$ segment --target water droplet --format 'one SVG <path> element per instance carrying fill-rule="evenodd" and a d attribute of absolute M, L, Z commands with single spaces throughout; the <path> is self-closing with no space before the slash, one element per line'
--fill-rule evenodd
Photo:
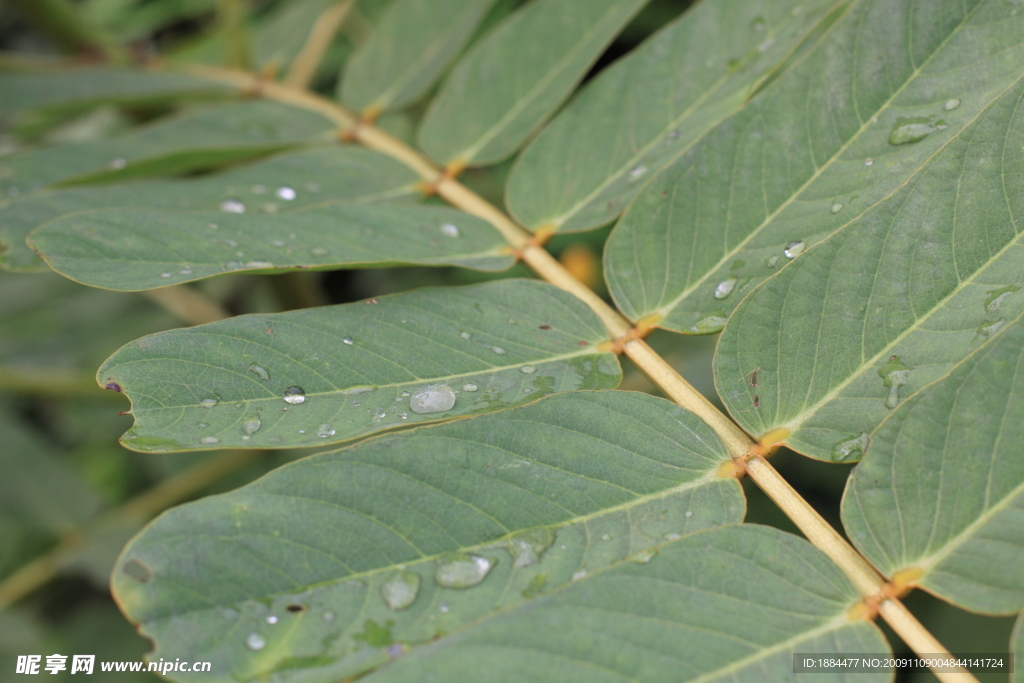
<path fill-rule="evenodd" d="M 243 214 L 247 210 L 243 202 L 233 198 L 229 198 L 220 203 L 220 211 L 228 213 Z"/>
<path fill-rule="evenodd" d="M 951 111 L 956 109 L 960 106 L 961 102 L 960 98 L 950 98 L 944 105 L 944 110 Z"/>
<path fill-rule="evenodd" d="M 719 332 L 723 329 L 727 321 L 727 318 L 713 315 L 701 319 L 692 326 L 689 331 L 700 334 L 711 334 Z"/>
<path fill-rule="evenodd" d="M 278 617 L 274 615 L 268 615 L 266 618 L 266 622 L 271 625 L 275 625 L 278 621 Z"/>
<path fill-rule="evenodd" d="M 790 259 L 796 258 L 798 256 L 803 252 L 806 247 L 805 241 L 793 241 L 786 246 L 783 252 L 786 257 Z"/>
<path fill-rule="evenodd" d="M 317 433 L 318 437 L 325 438 L 335 435 L 336 431 L 328 422 L 323 424 L 319 425 Z"/>
<path fill-rule="evenodd" d="M 478 386 L 473 383 L 467 383 L 462 386 L 463 391 L 470 392 L 474 392 L 478 390 Z"/>
<path fill-rule="evenodd" d="M 682 538 L 682 535 L 676 532 L 671 532 L 664 535 L 664 538 L 669 541 L 676 541 Z"/>
<path fill-rule="evenodd" d="M 477 585 L 482 582 L 494 565 L 494 560 L 478 555 L 466 553 L 445 554 L 439 559 L 435 574 L 435 581 L 439 586 L 447 588 L 467 588 Z"/>
<path fill-rule="evenodd" d="M 693 510 L 687 510 L 683 517 L 685 517 L 688 519 L 691 517 L 693 517 Z"/>
<path fill-rule="evenodd" d="M 513 568 L 518 569 L 532 565 L 538 562 L 541 556 L 553 543 L 555 539 L 555 532 L 547 527 L 526 530 L 518 533 L 502 544 L 513 560 Z"/>
<path fill-rule="evenodd" d="M 423 386 L 415 390 L 410 399 L 410 406 L 412 411 L 418 414 L 430 414 L 444 412 L 452 409 L 457 401 L 453 390 L 446 384 L 441 383 Z"/>
<path fill-rule="evenodd" d="M 185 275 L 189 275 L 193 273 L 193 272 L 190 266 L 186 266 L 180 270 L 179 274 Z"/>
<path fill-rule="evenodd" d="M 290 386 L 283 391 L 283 400 L 290 405 L 295 405 L 302 404 L 305 400 L 305 390 L 298 386 Z"/>
<path fill-rule="evenodd" d="M 520 367 L 520 371 L 524 374 L 533 374 L 536 370 L 535 366 L 528 365 Z"/>
<path fill-rule="evenodd" d="M 846 462 L 860 457 L 867 448 L 869 441 L 868 435 L 866 432 L 854 437 L 840 442 L 834 445 L 831 452 L 831 458 L 833 462 Z"/>
<path fill-rule="evenodd" d="M 1007 297 L 1016 292 L 1019 291 L 1019 287 L 1015 285 L 1010 285 L 996 290 L 987 291 L 988 297 L 984 304 L 984 310 L 988 313 L 992 313 L 998 310 Z"/>
<path fill-rule="evenodd" d="M 220 443 L 220 441 L 218 438 L 211 436 L 207 436 L 200 439 L 200 443 L 206 445 L 212 445 Z"/>
<path fill-rule="evenodd" d="M 268 370 L 264 367 L 255 362 L 251 362 L 247 369 L 254 374 L 262 380 L 267 381 L 270 379 Z"/>
<path fill-rule="evenodd" d="M 934 132 L 947 127 L 942 120 L 935 121 L 933 117 L 914 117 L 906 118 L 902 117 L 897 119 L 888 139 L 889 144 L 895 146 L 918 142 Z"/>
<path fill-rule="evenodd" d="M 169 272 L 162 272 L 160 276 L 162 278 L 169 278 L 171 277 L 171 273 Z"/>
<path fill-rule="evenodd" d="M 349 345 L 353 345 L 354 341 L 352 337 L 350 336 L 345 336 L 342 340 L 344 344 Z"/>
<path fill-rule="evenodd" d="M 275 193 L 278 198 L 287 201 L 291 201 L 296 199 L 297 195 L 296 190 L 288 186 L 282 186 L 278 188 Z"/>
<path fill-rule="evenodd" d="M 646 549 L 636 554 L 629 559 L 633 562 L 640 564 L 647 564 L 656 556 L 657 552 L 653 549 Z"/>
<path fill-rule="evenodd" d="M 499 355 L 503 355 L 507 353 L 507 351 L 503 348 L 498 346 L 494 346 L 490 348 L 495 354 Z"/>
<path fill-rule="evenodd" d="M 586 578 L 587 574 L 586 570 L 579 570 L 571 575 L 571 581 L 577 581 Z"/>
<path fill-rule="evenodd" d="M 310 255 L 315 256 L 325 256 L 329 255 L 329 251 L 325 248 L 321 247 L 314 247 L 309 249 Z"/>
<path fill-rule="evenodd" d="M 200 400 L 199 405 L 205 408 L 212 408 L 217 405 L 218 405 L 221 399 L 219 395 L 214 394 Z"/>
<path fill-rule="evenodd" d="M 334 612 L 329 610 L 327 610 L 323 613 L 322 618 L 324 621 L 329 623 L 334 621 L 336 616 Z"/>
<path fill-rule="evenodd" d="M 403 420 L 408 419 L 408 415 L 406 412 L 402 412 L 399 417 Z"/>
<path fill-rule="evenodd" d="M 739 279 L 735 277 L 730 277 L 717 284 L 714 294 L 714 299 L 724 299 L 728 297 L 734 289 Z"/>
<path fill-rule="evenodd" d="M 774 255 L 765 260 L 765 265 L 769 268 L 774 268 L 779 259 L 779 256 Z"/>
<path fill-rule="evenodd" d="M 460 332 L 460 338 L 464 339 L 465 340 L 469 340 L 473 337 L 470 333 L 466 332 Z"/>
<path fill-rule="evenodd" d="M 253 416 L 243 421 L 242 430 L 245 435 L 251 435 L 260 429 L 262 424 L 260 418 L 257 416 Z"/>
<path fill-rule="evenodd" d="M 109 169 L 118 170 L 125 168 L 127 164 L 127 162 L 125 158 L 118 157 L 111 160 L 108 165 Z"/>
<path fill-rule="evenodd" d="M 1001 329 L 1005 323 L 1004 319 L 1001 318 L 993 322 L 984 322 L 977 330 L 977 334 L 987 337 L 995 333 Z"/>
<path fill-rule="evenodd" d="M 864 161 L 865 166 L 869 167 L 873 165 L 873 160 L 872 158 L 868 158 Z"/>
<path fill-rule="evenodd" d="M 198 422 L 196 426 L 200 429 L 204 429 L 210 427 L 209 423 L 203 422 Z"/>
<path fill-rule="evenodd" d="M 450 223 L 446 223 L 441 226 L 440 231 L 445 235 L 454 238 L 459 237 L 460 233 L 458 227 Z"/>
<path fill-rule="evenodd" d="M 374 410 L 374 417 L 378 419 L 383 419 L 386 415 L 385 410 L 379 407 Z"/>
<path fill-rule="evenodd" d="M 844 208 L 844 204 L 837 202 L 832 204 L 830 211 L 832 214 L 836 214 L 840 212 Z"/>
<path fill-rule="evenodd" d="M 601 540 L 604 541 L 611 541 L 613 538 L 611 534 L 610 533 L 606 533 L 601 536 Z"/>
<path fill-rule="evenodd" d="M 883 379 L 883 383 L 885 387 L 889 388 L 889 392 L 885 402 L 886 407 L 893 409 L 899 404 L 899 400 L 900 388 L 908 382 L 909 378 L 909 372 L 913 369 L 903 363 L 900 356 L 895 355 L 890 357 L 886 363 L 878 369 L 877 373 Z"/>
<path fill-rule="evenodd" d="M 250 633 L 247 637 L 245 643 L 247 648 L 253 651 L 260 651 L 266 646 L 266 642 L 263 637 L 256 633 Z"/>
<path fill-rule="evenodd" d="M 421 575 L 409 570 L 402 570 L 397 572 L 381 585 L 381 595 L 390 610 L 397 611 L 405 609 L 412 605 L 418 594 L 421 582 Z"/>
<path fill-rule="evenodd" d="M 629 173 L 629 178 L 631 182 L 634 182 L 643 176 L 647 173 L 648 169 L 645 165 L 640 165 L 633 168 Z"/>
<path fill-rule="evenodd" d="M 450 608 L 447 602 L 443 600 L 439 602 L 438 608 L 440 612 L 446 614 L 449 612 Z"/>

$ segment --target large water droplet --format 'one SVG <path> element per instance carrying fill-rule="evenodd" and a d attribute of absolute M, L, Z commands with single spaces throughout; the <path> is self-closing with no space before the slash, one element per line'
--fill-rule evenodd
<path fill-rule="evenodd" d="M 245 644 L 247 648 L 253 651 L 260 651 L 266 646 L 266 642 L 264 638 L 255 632 L 249 634 L 245 640 Z"/>
<path fill-rule="evenodd" d="M 1015 285 L 1010 285 L 996 290 L 987 291 L 988 297 L 984 304 L 984 310 L 988 313 L 992 313 L 998 310 L 1007 297 L 1016 292 L 1019 291 L 1019 287 Z"/>
<path fill-rule="evenodd" d="M 940 120 L 936 121 L 933 117 L 914 117 L 906 118 L 902 117 L 897 119 L 888 139 L 889 144 L 896 146 L 918 142 L 934 132 L 948 127 Z"/>
<path fill-rule="evenodd" d="M 477 585 L 482 582 L 494 565 L 493 560 L 482 556 L 466 553 L 454 553 L 445 555 L 439 558 L 435 574 L 435 581 L 439 586 L 447 588 L 467 588 Z"/>
<path fill-rule="evenodd" d="M 413 412 L 420 414 L 428 414 L 444 412 L 452 409 L 457 401 L 454 391 L 446 383 L 423 386 L 415 390 L 410 399 L 410 406 Z"/>
<path fill-rule="evenodd" d="M 220 211 L 228 213 L 243 214 L 246 210 L 245 204 L 235 198 L 230 198 L 221 202 L 220 207 Z"/>
<path fill-rule="evenodd" d="M 200 439 L 200 443 L 206 445 L 212 445 L 220 443 L 220 440 L 216 437 L 211 436 L 207 436 Z"/>
<path fill-rule="evenodd" d="M 802 253 L 806 247 L 805 241 L 793 241 L 786 246 L 783 252 L 786 257 L 790 259 L 794 259 Z"/>
<path fill-rule="evenodd" d="M 730 277 L 725 280 L 721 281 L 716 287 L 714 294 L 714 298 L 719 299 L 724 299 L 729 296 L 734 289 L 739 279 L 735 277 Z"/>
<path fill-rule="evenodd" d="M 446 223 L 441 226 L 440 231 L 446 236 L 454 238 L 459 237 L 460 233 L 458 227 L 453 224 Z"/>
<path fill-rule="evenodd" d="M 391 610 L 397 611 L 405 609 L 412 605 L 416 598 L 420 589 L 421 579 L 420 575 L 410 570 L 402 570 L 397 572 L 381 585 L 381 595 L 385 602 Z"/>
<path fill-rule="evenodd" d="M 961 102 L 961 98 L 951 98 L 945 103 L 944 108 L 947 111 L 951 111 L 956 109 L 960 106 Z"/>
<path fill-rule="evenodd" d="M 878 375 L 883 379 L 883 383 L 885 387 L 889 388 L 889 392 L 885 402 L 886 407 L 893 409 L 899 404 L 900 396 L 900 388 L 908 382 L 909 378 L 909 372 L 913 369 L 903 363 L 901 357 L 894 355 L 881 367 L 877 371 Z"/>
<path fill-rule="evenodd" d="M 724 327 L 728 318 L 712 315 L 701 319 L 692 326 L 689 331 L 700 334 L 710 334 L 720 332 Z"/>
<path fill-rule="evenodd" d="M 869 441 L 868 433 L 861 433 L 860 435 L 840 442 L 834 445 L 831 452 L 831 459 L 835 462 L 846 462 L 860 457 L 867 448 Z"/>
<path fill-rule="evenodd" d="M 260 418 L 257 416 L 252 416 L 245 420 L 242 425 L 242 430 L 245 435 L 251 435 L 259 430 L 262 424 Z"/>
<path fill-rule="evenodd" d="M 296 199 L 297 194 L 296 190 L 288 186 L 280 186 L 276 191 L 276 196 L 280 199 L 287 201 L 291 201 Z"/>
<path fill-rule="evenodd" d="M 247 369 L 254 374 L 262 380 L 267 381 L 270 379 L 269 373 L 267 369 L 256 362 L 251 362 Z"/>
<path fill-rule="evenodd" d="M 326 438 L 335 435 L 336 431 L 329 423 L 326 423 L 319 425 L 317 435 L 322 438 Z"/>
<path fill-rule="evenodd" d="M 283 391 L 283 400 L 287 403 L 293 405 L 302 404 L 305 400 L 305 390 L 298 386 L 290 386 Z"/>
<path fill-rule="evenodd" d="M 220 403 L 221 397 L 217 394 L 213 394 L 200 400 L 199 404 L 205 408 L 212 408 Z"/>

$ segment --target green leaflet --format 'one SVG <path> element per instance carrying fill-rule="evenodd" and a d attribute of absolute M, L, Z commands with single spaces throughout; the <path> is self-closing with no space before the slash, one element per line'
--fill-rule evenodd
<path fill-rule="evenodd" d="M 420 99 L 435 83 L 468 42 L 495 0 L 394 0 L 368 39 L 347 61 L 338 96 L 345 104 L 357 110 L 374 113 L 400 109 Z"/>
<path fill-rule="evenodd" d="M 379 266 L 398 264 L 453 265 L 492 271 L 507 269 L 516 263 L 503 237 L 489 223 L 465 213 L 443 207 L 376 205 L 336 202 L 286 214 L 245 216 L 218 212 L 191 212 L 133 209 L 108 209 L 75 213 L 49 223 L 30 234 L 29 243 L 55 271 L 83 284 L 117 290 L 151 289 L 233 272 L 256 271 L 285 272 L 298 269 Z"/>
<path fill-rule="evenodd" d="M 1024 562 L 1024 464 L 1019 447 L 1024 440 L 1024 325 L 1020 317 L 997 333 L 988 344 L 955 366 L 948 374 L 901 405 L 871 435 L 867 455 L 851 476 L 843 502 L 843 524 L 860 551 L 887 576 L 903 570 L 921 569 L 924 575 L 916 581 L 926 590 L 969 610 L 1008 615 L 1024 609 L 1024 573 L 1014 570 Z"/>
<path fill-rule="evenodd" d="M 771 437 L 815 458 L 829 459 L 838 445 L 873 429 L 896 405 L 948 371 L 1024 308 L 1024 296 L 1014 293 L 1023 283 L 1024 244 L 1019 216 L 1024 215 L 1024 192 L 1019 184 L 1010 181 L 1024 165 L 1024 77 L 975 115 L 971 124 L 943 143 L 932 158 L 890 197 L 797 258 L 744 299 L 733 314 L 718 345 L 715 368 L 716 386 L 733 416 L 753 435 L 785 429 Z M 759 379 L 756 388 L 750 381 L 755 368 Z"/>
<path fill-rule="evenodd" d="M 517 150 L 537 127 L 556 110 L 615 36 L 647 0 L 535 0 L 512 14 L 467 53 L 456 66 L 429 107 L 418 132 L 417 142 L 434 160 L 461 165 L 488 165 L 502 160 Z"/>
<path fill-rule="evenodd" d="M 486 623 L 522 619 L 518 606 L 531 601 L 540 605 L 571 583 L 613 586 L 604 572 L 631 557 L 650 576 L 674 566 L 656 546 L 699 530 L 740 521 L 745 508 L 741 490 L 736 480 L 716 474 L 728 457 L 718 437 L 694 415 L 663 399 L 628 392 L 576 392 L 549 397 L 521 408 L 383 437 L 290 464 L 242 489 L 177 508 L 148 526 L 123 552 L 112 586 L 125 612 L 157 643 L 154 658 L 182 652 L 215 662 L 210 680 L 334 681 L 387 663 L 389 646 L 401 643 L 417 661 L 434 661 L 437 648 L 455 650 Z M 823 596 L 805 606 L 808 624 L 848 599 L 835 570 L 812 557 L 834 597 L 825 599 L 821 577 L 813 576 L 807 594 Z M 722 551 L 721 561 L 734 564 L 736 557 Z M 508 671 L 523 676 L 525 663 Z M 725 582 L 747 591 L 746 582 Z M 612 569 L 623 577 L 636 572 Z"/>
<path fill-rule="evenodd" d="M 824 12 L 836 3 L 823 0 L 800 5 L 794 0 L 727 0 L 697 3 L 687 13 L 645 41 L 639 48 L 595 76 L 522 154 L 508 180 L 506 201 L 516 220 L 533 230 L 549 225 L 561 231 L 588 230 L 612 221 L 652 176 L 700 139 L 709 128 L 741 106 L 751 90 L 821 24 Z"/>
<path fill-rule="evenodd" d="M 344 441 L 383 430 L 507 408 L 550 394 L 576 389 L 616 387 L 622 375 L 614 353 L 595 348 L 607 336 L 597 317 L 583 304 L 564 291 L 542 282 L 516 279 L 456 288 L 428 288 L 358 303 L 266 315 L 254 315 L 148 336 L 120 349 L 97 371 L 99 385 L 123 391 L 131 400 L 135 425 L 121 441 L 132 450 L 172 451 L 235 447 L 266 448 L 314 446 Z"/>
<path fill-rule="evenodd" d="M 779 271 L 794 256 L 886 200 L 989 108 L 1024 71 L 1024 16 L 1009 2 L 978 0 L 954 6 L 939 0 L 926 2 L 862 0 L 851 3 L 817 46 L 736 115 L 727 120 L 647 186 L 613 232 L 606 249 L 606 277 L 617 304 L 632 319 L 658 314 L 665 329 L 695 333 L 717 332 L 752 286 Z"/>
<path fill-rule="evenodd" d="M 0 208 L 0 243 L 11 247 L 0 262 L 7 269 L 24 270 L 42 266 L 41 261 L 24 244 L 26 235 L 34 228 L 61 216 L 94 208 L 124 207 L 167 209 L 160 214 L 169 217 L 180 211 L 234 209 L 250 214 L 284 213 L 336 200 L 375 201 L 409 199 L 413 198 L 418 177 L 404 166 L 384 155 L 359 147 L 329 147 L 280 154 L 255 163 L 191 179 L 139 182 L 97 187 L 72 188 L 50 192 L 12 202 Z M 221 244 L 239 243 L 239 237 L 223 236 Z M 216 238 L 205 223 L 203 241 Z M 53 235 L 54 228 L 46 228 Z"/>

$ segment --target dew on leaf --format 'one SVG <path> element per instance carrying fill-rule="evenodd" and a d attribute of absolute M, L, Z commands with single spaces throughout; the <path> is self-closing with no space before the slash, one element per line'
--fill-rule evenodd
<path fill-rule="evenodd" d="M 844 208 L 844 204 L 836 202 L 831 205 L 830 210 L 831 214 L 836 214 L 840 212 Z"/>
<path fill-rule="evenodd" d="M 640 564 L 648 564 L 657 554 L 654 549 L 646 549 L 634 555 L 630 559 L 630 561 Z"/>
<path fill-rule="evenodd" d="M 330 623 L 334 621 L 336 617 L 335 613 L 327 609 L 322 616 L 323 621 Z"/>
<path fill-rule="evenodd" d="M 1019 290 L 1019 287 L 1015 285 L 1010 285 L 996 290 L 987 291 L 988 297 L 984 304 L 984 309 L 986 313 L 992 313 L 996 311 L 1009 296 Z"/>
<path fill-rule="evenodd" d="M 834 462 L 846 462 L 860 457 L 867 448 L 869 441 L 868 433 L 864 432 L 857 436 L 837 443 L 833 447 L 831 453 L 831 460 Z"/>
<path fill-rule="evenodd" d="M 319 425 L 317 433 L 318 437 L 325 438 L 332 436 L 336 434 L 336 430 L 328 423 L 324 423 Z"/>
<path fill-rule="evenodd" d="M 448 613 L 450 609 L 448 603 L 443 600 L 439 602 L 438 607 L 439 611 L 443 613 Z"/>
<path fill-rule="evenodd" d="M 125 168 L 127 165 L 127 160 L 124 158 L 118 157 L 111 160 L 108 164 L 109 169 L 118 170 Z"/>
<path fill-rule="evenodd" d="M 520 368 L 521 373 L 526 374 L 533 374 L 536 370 L 535 366 L 529 365 L 525 365 Z"/>
<path fill-rule="evenodd" d="M 280 199 L 286 201 L 296 200 L 297 194 L 296 190 L 288 186 L 282 186 L 276 189 L 276 196 Z"/>
<path fill-rule="evenodd" d="M 200 429 L 204 429 L 210 427 L 209 423 L 203 422 L 198 422 L 196 426 Z"/>
<path fill-rule="evenodd" d="M 200 439 L 200 443 L 206 445 L 212 445 L 220 443 L 220 440 L 216 437 L 211 436 L 207 436 Z"/>
<path fill-rule="evenodd" d="M 895 146 L 918 142 L 934 132 L 947 127 L 942 120 L 936 120 L 932 117 L 900 117 L 895 122 L 888 139 L 889 144 Z"/>
<path fill-rule="evenodd" d="M 768 268 L 774 268 L 777 263 L 779 259 L 779 255 L 774 255 L 766 259 L 765 264 Z"/>
<path fill-rule="evenodd" d="M 711 315 L 697 321 L 694 325 L 690 327 L 690 331 L 699 334 L 710 334 L 720 332 L 724 327 L 728 319 L 721 316 Z"/>
<path fill-rule="evenodd" d="M 646 166 L 643 165 L 639 165 L 630 170 L 629 175 L 630 182 L 634 182 L 646 174 L 648 170 Z"/>
<path fill-rule="evenodd" d="M 790 259 L 794 259 L 802 253 L 806 247 L 805 241 L 793 241 L 786 246 L 783 252 L 786 257 Z"/>
<path fill-rule="evenodd" d="M 873 163 L 874 163 L 872 158 L 866 158 L 864 162 L 865 166 L 869 167 L 873 165 Z"/>
<path fill-rule="evenodd" d="M 977 330 L 977 334 L 982 336 L 987 337 L 999 331 L 1004 326 L 1005 322 L 1003 318 L 1001 318 L 993 322 L 984 322 Z"/>
<path fill-rule="evenodd" d="M 473 383 L 467 383 L 463 385 L 463 391 L 470 392 L 474 392 L 478 390 L 478 386 Z"/>
<path fill-rule="evenodd" d="M 221 397 L 215 393 L 200 400 L 199 405 L 205 408 L 212 408 L 220 403 Z"/>
<path fill-rule="evenodd" d="M 285 389 L 283 393 L 283 400 L 290 405 L 295 405 L 302 404 L 305 400 L 305 393 L 304 388 L 292 385 Z"/>
<path fill-rule="evenodd" d="M 260 429 L 262 425 L 260 418 L 257 416 L 252 416 L 245 420 L 242 425 L 242 430 L 245 435 L 251 435 Z"/>
<path fill-rule="evenodd" d="M 342 340 L 344 344 L 349 345 L 353 345 L 354 343 L 354 339 L 350 336 L 344 336 Z"/>
<path fill-rule="evenodd" d="M 396 611 L 405 609 L 412 605 L 416 598 L 420 589 L 421 579 L 420 575 L 410 570 L 402 570 L 397 572 L 381 585 L 380 592 L 384 601 L 391 610 Z"/>
<path fill-rule="evenodd" d="M 468 588 L 477 585 L 483 581 L 494 565 L 494 560 L 478 555 L 469 553 L 449 553 L 439 558 L 435 574 L 435 580 L 438 585 L 445 588 Z"/>
<path fill-rule="evenodd" d="M 587 570 L 579 570 L 571 575 L 571 581 L 577 581 L 582 579 L 587 576 Z"/>
<path fill-rule="evenodd" d="M 542 555 L 553 543 L 555 539 L 555 532 L 547 527 L 526 530 L 518 533 L 503 544 L 513 561 L 513 568 L 520 569 L 537 563 Z"/>
<path fill-rule="evenodd" d="M 266 618 L 266 623 L 272 625 L 276 624 L 279 620 L 277 616 L 273 615 L 268 615 Z"/>
<path fill-rule="evenodd" d="M 500 355 L 504 355 L 508 352 L 503 348 L 498 346 L 494 346 L 490 348 L 495 354 Z"/>
<path fill-rule="evenodd" d="M 718 283 L 714 292 L 714 298 L 719 300 L 727 298 L 733 291 L 739 279 L 735 277 L 730 277 Z"/>
<path fill-rule="evenodd" d="M 470 333 L 466 332 L 462 332 L 461 331 L 459 337 L 465 340 L 470 340 L 472 336 Z"/>
<path fill-rule="evenodd" d="M 251 633 L 246 637 L 245 644 L 248 649 L 254 651 L 260 651 L 266 646 L 266 642 L 263 637 L 256 633 Z"/>
<path fill-rule="evenodd" d="M 947 111 L 951 111 L 956 109 L 960 106 L 961 102 L 960 98 L 951 98 L 945 103 L 943 108 Z"/>
<path fill-rule="evenodd" d="M 412 394 L 410 400 L 410 407 L 416 414 L 430 414 L 444 412 L 452 409 L 457 401 L 454 391 L 446 383 L 426 385 L 415 390 Z"/>
<path fill-rule="evenodd" d="M 219 207 L 222 212 L 239 214 L 245 213 L 246 209 L 245 204 L 235 198 L 230 198 L 221 202 L 220 207 Z"/>
<path fill-rule="evenodd" d="M 684 517 L 686 518 L 690 518 L 694 515 L 693 511 L 692 511 L 689 510 L 684 513 Z"/>
<path fill-rule="evenodd" d="M 883 383 L 885 387 L 889 388 L 889 392 L 885 402 L 886 407 L 893 409 L 899 404 L 900 398 L 900 388 L 908 382 L 909 378 L 909 372 L 913 369 L 902 362 L 902 358 L 898 355 L 894 355 L 881 367 L 877 371 L 879 376 L 883 379 Z"/>
<path fill-rule="evenodd" d="M 440 230 L 443 235 L 450 237 L 455 238 L 459 237 L 460 233 L 459 228 L 453 224 L 450 223 L 446 223 L 441 226 Z"/>
<path fill-rule="evenodd" d="M 169 278 L 171 277 L 171 273 L 166 271 L 164 273 L 163 271 L 160 275 L 161 278 Z"/>
<path fill-rule="evenodd" d="M 267 382 L 270 378 L 268 370 L 263 366 L 255 362 L 251 362 L 248 367 L 248 371 L 253 373 L 260 379 Z"/>
<path fill-rule="evenodd" d="M 601 540 L 604 541 L 609 541 L 613 540 L 613 536 L 609 533 L 606 533 L 601 536 Z"/>
<path fill-rule="evenodd" d="M 313 247 L 309 249 L 310 255 L 315 256 L 325 256 L 329 255 L 329 250 L 323 247 Z"/>

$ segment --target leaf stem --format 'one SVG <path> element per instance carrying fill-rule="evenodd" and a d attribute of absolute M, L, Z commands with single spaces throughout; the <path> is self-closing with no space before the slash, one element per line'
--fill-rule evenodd
<path fill-rule="evenodd" d="M 335 36 L 352 9 L 356 0 L 342 0 L 331 5 L 323 11 L 315 21 L 304 45 L 292 61 L 287 74 L 283 80 L 287 86 L 304 89 L 309 87 L 324 56 Z"/>
<path fill-rule="evenodd" d="M 928 655 L 939 658 L 953 658 L 946 649 L 909 611 L 898 599 L 887 599 L 879 604 L 879 611 L 881 615 L 889 625 L 911 648 L 914 652 L 920 655 Z M 978 683 L 978 679 L 966 670 L 962 669 L 957 672 L 932 671 L 941 683 L 960 683 L 969 682 Z"/>
<path fill-rule="evenodd" d="M 52 580 L 83 545 L 100 534 L 105 530 L 133 520 L 145 521 L 170 506 L 254 460 L 264 452 L 258 451 L 228 451 L 207 459 L 185 471 L 165 480 L 115 509 L 99 516 L 79 531 L 66 535 L 57 546 L 26 564 L 0 582 L 0 611 Z"/>

